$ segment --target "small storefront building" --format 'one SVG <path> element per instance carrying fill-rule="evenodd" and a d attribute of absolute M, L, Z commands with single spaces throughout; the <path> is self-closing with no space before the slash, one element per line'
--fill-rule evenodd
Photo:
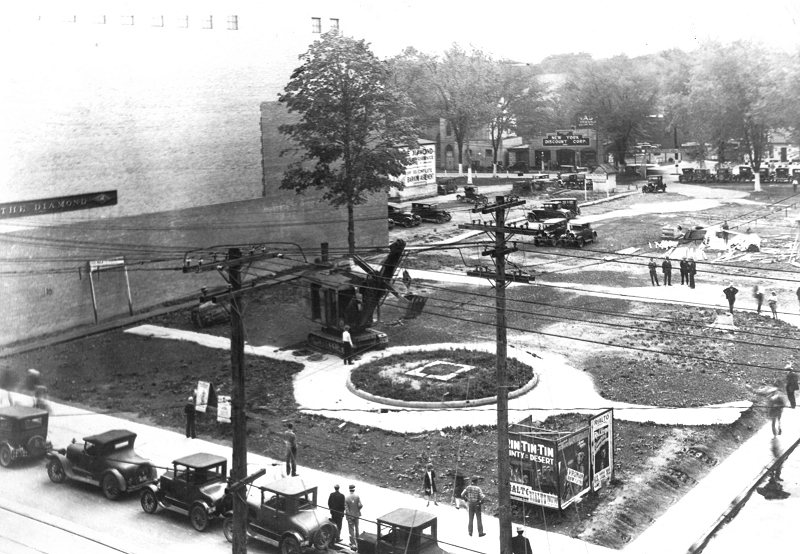
<path fill-rule="evenodd" d="M 587 178 L 592 180 L 593 190 L 598 191 L 604 191 L 608 193 L 615 192 L 616 188 L 616 180 L 617 172 L 613 165 L 606 163 L 601 163 L 592 171 L 587 176 Z"/>

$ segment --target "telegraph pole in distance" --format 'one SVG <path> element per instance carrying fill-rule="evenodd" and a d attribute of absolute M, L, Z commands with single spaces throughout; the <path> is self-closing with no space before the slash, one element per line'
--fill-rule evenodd
<path fill-rule="evenodd" d="M 467 275 L 486 278 L 493 282 L 496 292 L 495 300 L 496 310 L 496 370 L 497 392 L 497 433 L 498 483 L 500 554 L 511 554 L 512 530 L 510 488 L 510 461 L 508 439 L 509 420 L 508 413 L 506 300 L 505 287 L 512 282 L 528 283 L 532 280 L 531 276 L 517 272 L 507 276 L 505 269 L 506 256 L 511 253 L 517 251 L 516 242 L 512 248 L 507 247 L 507 234 L 535 234 L 529 228 L 526 220 L 515 221 L 506 226 L 506 211 L 513 207 L 524 205 L 526 201 L 513 197 L 497 196 L 494 204 L 480 207 L 476 204 L 472 212 L 486 214 L 492 213 L 495 219 L 494 224 L 479 221 L 466 225 L 459 225 L 459 228 L 483 231 L 490 235 L 494 235 L 494 248 L 483 252 L 482 255 L 491 257 L 495 265 L 495 271 L 481 267 L 467 272 Z"/>

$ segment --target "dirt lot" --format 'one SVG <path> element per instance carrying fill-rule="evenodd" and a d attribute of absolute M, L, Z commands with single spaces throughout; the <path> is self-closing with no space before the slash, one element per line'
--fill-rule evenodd
<path fill-rule="evenodd" d="M 715 309 L 631 302 L 622 298 L 594 297 L 546 285 L 548 279 L 596 284 L 641 285 L 647 271 L 622 264 L 607 264 L 576 270 L 587 262 L 580 258 L 610 248 L 602 241 L 567 259 L 556 259 L 557 250 L 527 254 L 521 265 L 540 268 L 536 286 L 508 288 L 509 343 L 560 353 L 575 366 L 589 373 L 605 398 L 663 406 L 693 406 L 742 399 L 762 400 L 752 389 L 782 381 L 781 367 L 793 356 L 800 332 L 786 323 L 744 312 L 736 313 L 737 333 L 726 333 L 708 329 L 718 315 Z M 441 474 L 452 478 L 454 469 L 483 476 L 483 488 L 489 495 L 489 514 L 496 509 L 496 429 L 464 427 L 414 435 L 401 435 L 335 421 L 296 411 L 291 382 L 301 365 L 249 357 L 248 367 L 249 450 L 279 458 L 282 451 L 281 431 L 286 420 L 295 422 L 299 445 L 299 464 L 421 495 L 423 465 L 431 459 Z M 514 516 L 536 526 L 618 549 L 625 545 L 762 425 L 766 417 L 756 408 L 731 425 L 714 427 L 673 427 L 615 422 L 615 480 L 606 489 L 561 513 L 517 509 Z M 229 353 L 189 344 L 143 338 L 116 331 L 0 360 L 5 368 L 39 368 L 54 398 L 176 429 L 183 427 L 183 404 L 197 380 L 210 380 L 223 395 L 230 390 Z M 487 287 L 429 284 L 429 301 L 421 318 L 397 325 L 402 312 L 389 299 L 382 309 L 379 329 L 387 333 L 393 346 L 494 339 L 493 292 Z M 301 288 L 291 284 L 251 296 L 245 313 L 246 339 L 252 345 L 270 344 L 290 349 L 300 348 L 312 325 L 305 319 Z M 646 223 L 632 217 L 603 223 L 604 237 L 614 236 L 614 249 L 646 243 L 660 219 L 697 217 L 691 214 L 653 217 Z M 467 264 L 459 251 L 414 254 L 408 258 L 407 267 L 459 271 Z M 199 436 L 229 442 L 229 427 L 201 418 L 198 424 Z M 426 223 L 422 228 L 396 231 L 412 242 L 420 242 L 435 228 L 439 238 L 455 230 Z M 192 330 L 187 312 L 177 312 L 148 323 Z M 581 423 L 572 416 L 545 421 L 546 426 L 564 429 Z M 741 206 L 723 204 L 716 217 L 733 218 Z M 639 202 L 670 200 L 670 194 L 634 198 Z M 228 337 L 228 326 L 220 325 L 205 332 Z M 440 479 L 445 497 L 452 490 L 450 478 Z M 729 276 L 710 272 L 704 279 L 721 281 Z M 614 201 L 591 210 L 621 209 Z M 763 266 L 745 270 L 763 276 Z M 465 316 L 455 323 L 451 314 Z"/>

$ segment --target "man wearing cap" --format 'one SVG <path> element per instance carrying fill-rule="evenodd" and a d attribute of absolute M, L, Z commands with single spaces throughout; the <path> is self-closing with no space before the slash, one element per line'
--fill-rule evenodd
<path fill-rule="evenodd" d="M 357 551 L 357 541 L 359 534 L 359 519 L 361 515 L 361 508 L 363 508 L 360 498 L 355 492 L 355 485 L 350 484 L 349 487 L 349 494 L 345 500 L 345 512 L 347 517 L 350 546 L 352 549 Z"/>
<path fill-rule="evenodd" d="M 186 416 L 186 437 L 192 439 L 196 438 L 195 417 L 196 407 L 195 409 L 196 395 L 194 391 L 192 395 L 188 399 L 184 409 Z"/>
<path fill-rule="evenodd" d="M 667 255 L 662 263 L 663 278 L 665 286 L 671 286 L 671 277 L 672 265 L 670 260 Z"/>
<path fill-rule="evenodd" d="M 473 476 L 471 480 L 472 484 L 464 489 L 461 496 L 468 502 L 468 513 L 469 517 L 468 530 L 470 537 L 473 533 L 473 519 L 477 518 L 478 533 L 480 538 L 486 534 L 483 532 L 481 505 L 485 496 L 478 484 L 478 476 Z"/>
<path fill-rule="evenodd" d="M 341 540 L 342 523 L 346 507 L 344 494 L 339 491 L 339 486 L 337 483 L 334 487 L 335 491 L 330 494 L 328 501 L 328 505 L 331 515 L 331 519 L 335 524 L 338 531 L 337 542 Z"/>
<path fill-rule="evenodd" d="M 532 554 L 531 546 L 529 540 L 523 535 L 524 531 L 524 528 L 520 526 L 517 526 L 517 536 L 512 538 L 512 554 Z"/>

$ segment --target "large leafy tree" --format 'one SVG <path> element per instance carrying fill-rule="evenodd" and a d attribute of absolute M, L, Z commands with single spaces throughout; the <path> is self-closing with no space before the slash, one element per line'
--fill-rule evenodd
<path fill-rule="evenodd" d="M 699 139 L 718 144 L 729 139 L 742 140 L 756 174 L 760 167 L 769 139 L 770 130 L 782 125 L 780 86 L 782 71 L 772 54 L 762 46 L 750 42 L 739 41 L 725 45 L 715 42 L 705 44 L 698 53 L 690 83 L 689 104 Z M 757 177 L 755 186 L 758 191 L 760 183 Z"/>
<path fill-rule="evenodd" d="M 488 126 L 493 152 L 493 165 L 496 169 L 498 153 L 502 146 L 504 137 L 511 132 L 517 131 L 518 122 L 523 121 L 529 125 L 536 116 L 542 109 L 543 99 L 542 90 L 529 67 L 507 62 L 499 62 L 492 67 L 487 92 L 489 100 L 492 104 Z"/>
<path fill-rule="evenodd" d="M 659 85 L 658 80 L 649 67 L 640 64 L 624 55 L 619 55 L 612 58 L 582 63 L 572 72 L 563 88 L 564 92 L 570 99 L 576 116 L 585 115 L 593 117 L 597 123 L 598 130 L 603 138 L 611 143 L 611 148 L 615 155 L 615 163 L 623 161 L 630 146 L 638 141 L 651 138 L 654 120 L 651 116 L 657 113 Z"/>
<path fill-rule="evenodd" d="M 302 63 L 294 72 L 279 99 L 291 113 L 298 114 L 297 122 L 279 126 L 280 132 L 290 138 L 296 146 L 288 151 L 300 157 L 286 168 L 280 187 L 302 193 L 311 188 L 324 190 L 323 198 L 336 207 L 346 206 L 348 219 L 348 246 L 351 254 L 355 252 L 354 207 L 366 202 L 370 194 L 385 190 L 397 183 L 389 178 L 402 175 L 408 160 L 407 148 L 416 148 L 416 131 L 408 115 L 411 111 L 407 97 L 390 84 L 391 75 L 387 64 L 376 58 L 365 41 L 346 37 L 334 31 L 321 35 L 300 58 Z"/>
<path fill-rule="evenodd" d="M 454 43 L 441 57 L 424 54 L 410 48 L 391 61 L 397 85 L 408 93 L 417 109 L 417 115 L 420 120 L 433 120 L 444 119 L 452 130 L 458 150 L 458 163 L 463 163 L 464 146 L 475 132 L 489 123 L 496 107 L 496 102 L 490 90 L 494 66 L 491 57 L 479 50 L 466 51 Z"/>

